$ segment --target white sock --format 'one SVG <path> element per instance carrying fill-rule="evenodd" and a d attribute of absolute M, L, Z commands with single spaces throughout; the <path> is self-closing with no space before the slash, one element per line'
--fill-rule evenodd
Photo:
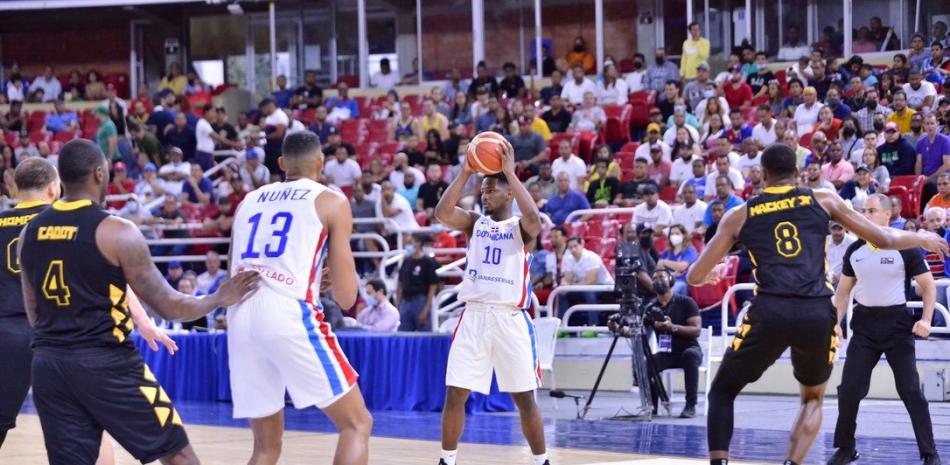
<path fill-rule="evenodd" d="M 449 451 L 443 449 L 441 452 L 441 458 L 445 463 L 447 465 L 455 465 L 456 462 L 457 450 L 453 450 Z"/>
<path fill-rule="evenodd" d="M 547 453 L 543 453 L 538 455 L 533 455 L 533 465 L 544 465 L 547 460 Z"/>

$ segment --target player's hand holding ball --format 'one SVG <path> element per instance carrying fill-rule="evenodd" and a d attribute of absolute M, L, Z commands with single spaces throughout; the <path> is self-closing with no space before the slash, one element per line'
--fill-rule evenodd
<path fill-rule="evenodd" d="M 221 301 L 220 306 L 231 306 L 236 304 L 255 291 L 259 288 L 261 276 L 257 271 L 243 271 L 224 281 L 219 287 L 215 294 Z"/>

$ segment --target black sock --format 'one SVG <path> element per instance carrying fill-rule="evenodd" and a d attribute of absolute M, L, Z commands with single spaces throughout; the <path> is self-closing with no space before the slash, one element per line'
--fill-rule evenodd
<path fill-rule="evenodd" d="M 2 430 L 4 431 L 0 431 L 0 446 L 2 446 L 5 440 L 5 438 L 7 434 L 7 430 Z"/>
<path fill-rule="evenodd" d="M 728 465 L 728 458 L 724 458 L 722 459 L 710 459 L 710 465 Z"/>
<path fill-rule="evenodd" d="M 786 460 L 783 465 L 800 465 L 795 462 L 791 460 Z"/>

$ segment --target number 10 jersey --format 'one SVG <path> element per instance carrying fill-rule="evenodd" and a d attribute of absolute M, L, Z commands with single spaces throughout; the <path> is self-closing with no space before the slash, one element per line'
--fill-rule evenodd
<path fill-rule="evenodd" d="M 313 285 L 320 275 L 321 262 L 327 241 L 327 231 L 316 211 L 315 200 L 327 187 L 308 179 L 300 179 L 293 181 L 266 185 L 246 195 L 234 218 L 230 269 L 232 274 L 245 270 L 255 270 L 261 273 L 264 290 L 271 290 L 295 300 L 316 304 L 319 299 Z"/>
<path fill-rule="evenodd" d="M 525 308 L 529 306 L 531 290 L 529 274 L 529 259 L 521 233 L 520 218 L 516 216 L 497 222 L 486 216 L 482 216 L 476 222 L 468 245 L 466 271 L 457 297 L 462 301 Z"/>

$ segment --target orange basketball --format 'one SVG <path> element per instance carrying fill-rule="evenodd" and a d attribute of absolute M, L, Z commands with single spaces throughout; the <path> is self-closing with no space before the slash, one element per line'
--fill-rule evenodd
<path fill-rule="evenodd" d="M 505 140 L 504 136 L 495 132 L 482 132 L 474 137 L 469 144 L 466 157 L 471 163 L 472 168 L 483 174 L 490 175 L 499 173 L 502 169 L 502 160 L 501 156 L 503 148 L 502 145 Z"/>

